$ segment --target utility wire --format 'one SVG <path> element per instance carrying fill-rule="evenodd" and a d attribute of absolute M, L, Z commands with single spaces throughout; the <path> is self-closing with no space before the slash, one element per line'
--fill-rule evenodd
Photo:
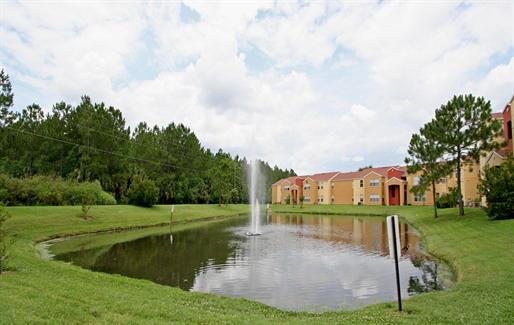
<path fill-rule="evenodd" d="M 98 148 L 91 146 L 79 144 L 71 141 L 56 138 L 49 136 L 36 133 L 31 131 L 23 130 L 15 128 L 8 126 L 4 126 L 4 128 L 17 132 L 38 137 L 45 139 L 59 142 L 71 145 L 88 149 L 92 149 L 98 152 L 109 154 L 120 157 L 148 163 L 170 167 L 179 169 L 183 169 L 193 171 L 202 171 L 201 169 L 197 169 L 185 167 L 174 165 L 168 163 L 139 158 L 110 151 Z"/>
<path fill-rule="evenodd" d="M 74 142 L 53 137 L 26 130 L 22 130 L 21 128 L 15 128 L 8 126 L 4 126 L 2 127 L 12 131 L 34 136 L 49 140 L 55 141 L 79 147 L 85 148 L 89 150 L 93 149 L 95 151 L 120 157 L 137 161 L 149 163 L 179 169 L 187 170 L 191 171 L 202 172 L 206 170 L 179 166 L 160 161 L 156 161 L 145 159 L 135 157 L 123 154 L 102 149 L 88 145 L 79 144 Z M 235 175 L 237 178 L 242 179 L 241 175 Z"/>
<path fill-rule="evenodd" d="M 117 139 L 128 142 L 130 145 L 134 145 L 139 146 L 141 147 L 145 145 L 144 143 L 139 143 L 132 141 L 135 139 L 132 139 L 129 134 L 129 138 L 125 138 L 106 132 L 100 131 L 96 129 L 86 126 L 78 124 L 76 125 L 80 128 L 87 129 L 91 131 Z M 191 154 L 180 153 L 181 158 L 197 158 Z M 173 146 L 179 149 L 179 145 L 174 143 L 168 143 L 168 145 Z M 179 152 L 175 151 L 171 153 L 173 153 L 177 154 Z"/>

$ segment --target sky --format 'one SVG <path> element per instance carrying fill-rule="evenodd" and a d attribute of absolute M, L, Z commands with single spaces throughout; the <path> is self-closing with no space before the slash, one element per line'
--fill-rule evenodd
<path fill-rule="evenodd" d="M 98 102 L 102 101 L 122 111 L 128 124 L 134 126 L 142 121 L 163 126 L 172 122 L 185 124 L 193 130 L 204 146 L 215 151 L 219 148 L 236 155 L 262 159 L 283 168 L 293 168 L 299 175 L 327 171 L 350 171 L 365 165 L 382 166 L 402 164 L 411 135 L 432 118 L 435 110 L 456 94 L 472 93 L 490 100 L 493 111 L 501 111 L 514 94 L 514 1 L 453 1 L 250 1 L 198 2 L 86 1 L 82 2 L 36 1 L 21 2 L 2 0 L 0 4 L 0 66 L 10 75 L 15 95 L 15 109 L 20 110 L 32 103 L 38 103 L 48 111 L 59 100 L 76 105 L 84 94 Z"/>

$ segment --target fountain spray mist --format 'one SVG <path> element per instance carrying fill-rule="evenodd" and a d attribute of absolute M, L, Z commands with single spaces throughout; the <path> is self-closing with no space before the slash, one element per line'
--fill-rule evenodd
<path fill-rule="evenodd" d="M 250 161 L 250 167 L 249 176 L 250 182 L 249 187 L 249 194 L 250 212 L 251 218 L 250 231 L 245 234 L 252 236 L 261 235 L 260 228 L 260 205 L 263 201 L 262 180 L 260 173 L 260 163 L 257 159 Z"/>

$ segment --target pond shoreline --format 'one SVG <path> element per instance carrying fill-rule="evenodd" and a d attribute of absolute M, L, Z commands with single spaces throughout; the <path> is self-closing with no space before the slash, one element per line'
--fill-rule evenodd
<path fill-rule="evenodd" d="M 318 214 L 383 216 L 396 213 L 415 227 L 422 237 L 424 246 L 430 254 L 444 261 L 456 271 L 457 281 L 451 290 L 418 295 L 404 302 L 405 313 L 397 313 L 394 302 L 374 305 L 350 312 L 330 312 L 318 314 L 286 312 L 244 299 L 227 298 L 201 293 L 187 293 L 177 289 L 147 281 L 89 271 L 63 263 L 49 263 L 40 258 L 34 248 L 34 243 L 66 235 L 120 231 L 169 224 L 169 205 L 146 209 L 121 205 L 117 206 L 94 207 L 95 222 L 72 217 L 80 211 L 80 207 L 26 207 L 6 208 L 12 216 L 7 223 L 7 232 L 12 238 L 10 266 L 16 272 L 0 279 L 3 293 L 8 297 L 0 306 L 0 313 L 7 323 L 61 322 L 122 323 L 132 322 L 145 323 L 168 323 L 172 321 L 186 323 L 267 323 L 273 321 L 284 323 L 370 323 L 510 323 L 512 314 L 514 284 L 511 280 L 514 269 L 510 248 L 513 244 L 514 220 L 490 222 L 482 209 L 466 209 L 466 218 L 459 217 L 454 209 L 442 210 L 438 219 L 433 219 L 431 207 L 395 207 L 313 206 L 284 210 L 284 206 L 273 206 L 273 212 Z M 248 206 L 189 206 L 182 206 L 177 221 L 189 223 L 197 216 L 208 218 L 247 213 Z"/>

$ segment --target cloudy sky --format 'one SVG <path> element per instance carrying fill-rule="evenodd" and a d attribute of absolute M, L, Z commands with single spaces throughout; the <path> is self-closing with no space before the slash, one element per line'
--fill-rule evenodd
<path fill-rule="evenodd" d="M 261 1 L 191 2 L 89 1 L 68 3 L 36 1 L 24 2 L 0 1 L 0 66 L 10 74 L 15 92 L 15 107 L 18 111 L 35 101 L 49 110 L 55 102 L 63 100 L 76 105 L 83 93 L 121 109 L 132 126 L 142 121 L 162 125 L 174 121 L 189 125 L 205 146 L 215 150 L 220 147 L 234 154 L 257 157 L 301 173 L 335 170 L 350 170 L 369 164 L 376 166 L 402 163 L 410 135 L 432 117 L 433 111 L 453 95 L 471 92 L 491 100 L 494 111 L 500 111 L 514 93 L 514 3 L 510 1 L 453 2 L 448 1 L 292 2 Z"/>

